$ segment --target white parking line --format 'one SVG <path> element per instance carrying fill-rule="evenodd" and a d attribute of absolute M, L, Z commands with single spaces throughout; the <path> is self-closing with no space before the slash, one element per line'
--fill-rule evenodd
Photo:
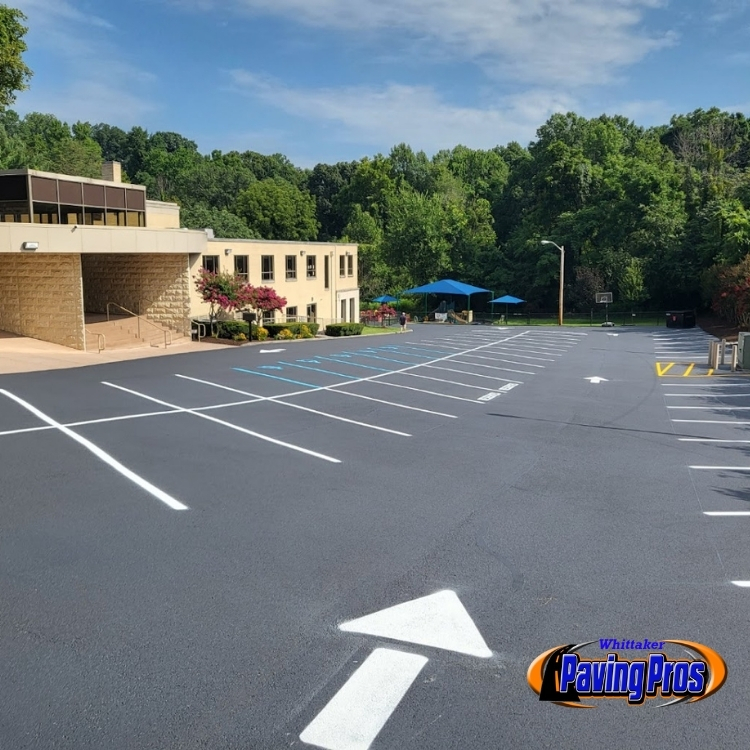
<path fill-rule="evenodd" d="M 273 444 L 320 459 L 332 463 L 341 464 L 340 460 L 323 454 L 258 433 L 192 409 L 185 409 L 185 412 L 214 423 Z M 104 381 L 102 381 L 104 385 L 159 404 L 168 407 L 176 409 L 182 408 L 164 401 L 133 390 Z"/>
<path fill-rule="evenodd" d="M 688 468 L 695 470 L 720 471 L 734 471 L 743 472 L 750 471 L 750 466 L 701 466 L 693 465 Z"/>
<path fill-rule="evenodd" d="M 746 588 L 750 588 L 750 581 L 735 580 L 731 582 L 736 586 Z"/>
<path fill-rule="evenodd" d="M 263 400 L 325 417 L 358 426 L 392 434 L 405 437 L 412 437 L 411 434 L 367 423 L 361 422 L 296 404 L 289 403 L 278 399 L 272 399 L 268 398 Z M 183 376 L 184 379 L 203 384 L 211 387 L 261 399 L 258 395 L 248 392 L 208 381 L 186 376 Z"/>
<path fill-rule="evenodd" d="M 503 380 L 507 382 L 516 382 L 515 380 L 504 378 L 479 374 L 456 369 L 433 365 L 425 365 L 426 368 L 431 369 L 435 369 L 468 375 L 473 377 L 477 377 L 498 380 Z M 536 373 L 529 371 L 523 371 L 507 368 L 503 368 L 503 371 L 521 374 L 532 375 L 536 375 Z M 469 366 L 474 366 L 473 363 L 465 363 Z M 455 362 L 455 359 L 450 361 Z"/>
<path fill-rule="evenodd" d="M 513 356 L 517 359 L 551 362 L 557 362 L 558 360 L 519 354 L 510 354 L 502 352 L 502 355 L 506 357 L 509 356 Z M 456 354 L 455 356 L 463 356 L 485 360 L 489 361 L 506 362 L 507 360 L 493 356 L 469 354 Z M 526 364 L 524 363 L 516 363 L 519 364 Z"/>
<path fill-rule="evenodd" d="M 750 424 L 750 421 L 726 420 L 700 420 L 678 419 L 672 419 L 671 421 L 675 423 L 709 424 L 736 425 L 746 425 Z"/>
<path fill-rule="evenodd" d="M 750 384 L 746 381 L 741 381 L 739 382 L 711 383 L 705 383 L 701 384 L 695 383 L 662 383 L 661 385 L 666 388 L 684 387 L 687 388 L 740 388 L 745 387 L 750 388 Z"/>
<path fill-rule="evenodd" d="M 737 511 L 733 512 L 704 512 L 704 515 L 714 517 L 750 517 L 750 511 Z"/>
<path fill-rule="evenodd" d="M 521 356 L 516 354 L 516 352 L 522 352 L 526 354 L 536 354 L 557 357 L 562 357 L 564 354 L 551 351 L 541 351 L 531 348 L 516 346 L 511 347 L 503 346 L 498 346 L 492 350 L 504 353 L 513 353 L 514 356 Z"/>
<path fill-rule="evenodd" d="M 392 387 L 400 388 L 432 395 L 440 397 L 463 401 L 474 404 L 478 403 L 474 400 L 443 393 L 430 391 L 428 390 L 387 382 L 380 380 L 372 380 L 371 383 Z M 487 391 L 491 389 L 483 389 Z"/>
<path fill-rule="evenodd" d="M 460 364 L 465 364 L 474 367 L 478 367 L 502 371 L 508 371 L 507 368 L 500 367 L 473 362 L 466 362 L 454 359 L 450 361 Z M 516 362 L 509 360 L 499 359 L 495 359 L 495 361 L 511 364 L 528 366 L 545 370 L 546 366 L 531 363 L 521 362 Z"/>
<path fill-rule="evenodd" d="M 678 393 L 670 393 L 668 394 L 663 394 L 664 397 L 670 397 L 689 398 L 693 397 L 698 398 L 750 398 L 750 393 L 738 394 L 729 394 L 723 393 L 719 394 L 703 393 L 688 394 Z"/>
<path fill-rule="evenodd" d="M 495 390 L 495 389 L 486 386 L 482 386 L 467 384 L 456 381 L 448 380 L 440 378 L 435 378 L 414 373 L 408 372 L 410 373 L 397 373 L 421 379 L 425 379 L 441 383 L 454 385 L 462 387 L 486 391 Z M 508 380 L 507 382 L 522 382 L 518 381 Z"/>
<path fill-rule="evenodd" d="M 42 421 L 69 437 L 81 445 L 106 464 L 123 476 L 174 510 L 188 510 L 187 506 L 180 502 L 123 465 L 113 457 L 85 438 L 79 435 L 42 412 L 24 400 L 5 390 L 0 390 L 2 394 L 14 401 L 33 414 Z"/>
<path fill-rule="evenodd" d="M 718 439 L 696 438 L 679 438 L 678 440 L 681 442 L 704 442 L 709 443 L 732 444 L 750 444 L 750 440 L 740 440 Z"/>
<path fill-rule="evenodd" d="M 727 406 L 673 406 L 669 405 L 665 408 L 676 410 L 700 410 L 723 411 L 729 411 L 750 410 L 750 406 L 739 406 L 735 407 Z"/>

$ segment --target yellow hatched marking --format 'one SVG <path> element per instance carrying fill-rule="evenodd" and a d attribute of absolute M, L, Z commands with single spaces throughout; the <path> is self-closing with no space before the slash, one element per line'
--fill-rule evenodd
<path fill-rule="evenodd" d="M 664 377 L 668 371 L 673 367 L 675 363 L 670 363 L 666 365 L 663 369 L 661 363 L 657 362 L 656 367 L 658 377 Z"/>
<path fill-rule="evenodd" d="M 689 377 L 691 373 L 695 366 L 695 364 L 691 363 L 683 375 L 683 377 Z"/>

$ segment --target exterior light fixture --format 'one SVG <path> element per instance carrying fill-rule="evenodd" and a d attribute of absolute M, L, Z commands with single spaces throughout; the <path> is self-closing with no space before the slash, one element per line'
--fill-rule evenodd
<path fill-rule="evenodd" d="M 231 254 L 232 252 L 233 251 L 229 248 L 226 248 L 224 251 L 227 256 Z"/>
<path fill-rule="evenodd" d="M 37 250 L 39 247 L 39 243 L 37 242 L 24 242 L 22 246 L 24 250 Z"/>

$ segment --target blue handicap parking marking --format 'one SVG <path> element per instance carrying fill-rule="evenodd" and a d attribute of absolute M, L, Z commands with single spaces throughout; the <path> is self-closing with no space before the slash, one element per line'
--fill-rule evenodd
<path fill-rule="evenodd" d="M 350 362 L 338 362 L 350 367 L 354 367 L 361 368 L 383 372 L 393 372 L 391 370 L 384 368 L 377 367 Z M 325 359 L 328 361 L 337 362 L 338 360 L 334 358 L 326 358 L 322 357 L 321 359 Z"/>
<path fill-rule="evenodd" d="M 317 364 L 321 364 L 319 360 L 315 359 L 299 359 L 295 361 L 297 362 L 306 363 Z"/>
<path fill-rule="evenodd" d="M 348 375 L 341 373 L 314 367 L 310 367 L 305 365 L 296 364 L 292 363 L 283 362 L 279 363 L 286 366 L 324 373 L 347 379 L 358 380 L 355 376 Z"/>
<path fill-rule="evenodd" d="M 258 367 L 260 368 L 258 369 L 271 370 L 283 370 L 283 367 L 278 366 L 262 365 Z"/>
<path fill-rule="evenodd" d="M 247 369 L 236 367 L 233 370 L 247 374 L 260 376 L 297 385 L 315 389 L 320 388 L 317 385 L 303 382 L 279 376 Z"/>

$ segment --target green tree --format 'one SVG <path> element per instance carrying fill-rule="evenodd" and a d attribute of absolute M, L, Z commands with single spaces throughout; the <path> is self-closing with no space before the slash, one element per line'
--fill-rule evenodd
<path fill-rule="evenodd" d="M 5 108 L 14 103 L 17 92 L 26 90 L 33 73 L 23 61 L 23 54 L 28 49 L 24 39 L 28 29 L 23 23 L 27 20 L 25 15 L 19 10 L 0 4 L 0 109 Z"/>
<path fill-rule="evenodd" d="M 633 257 L 627 262 L 619 279 L 618 286 L 619 293 L 622 301 L 633 305 L 637 305 L 647 299 L 648 295 L 645 285 L 644 278 L 643 262 L 642 259 Z"/>
<path fill-rule="evenodd" d="M 252 184 L 238 196 L 236 206 L 236 213 L 244 218 L 250 228 L 265 239 L 310 241 L 317 238 L 319 226 L 315 216 L 315 198 L 285 180 L 277 177 L 264 179 Z"/>
<path fill-rule="evenodd" d="M 193 229 L 213 229 L 216 238 L 231 239 L 258 239 L 258 235 L 250 229 L 244 219 L 226 209 L 213 207 L 202 203 L 193 205 L 182 205 L 180 213 L 182 227 Z"/>

